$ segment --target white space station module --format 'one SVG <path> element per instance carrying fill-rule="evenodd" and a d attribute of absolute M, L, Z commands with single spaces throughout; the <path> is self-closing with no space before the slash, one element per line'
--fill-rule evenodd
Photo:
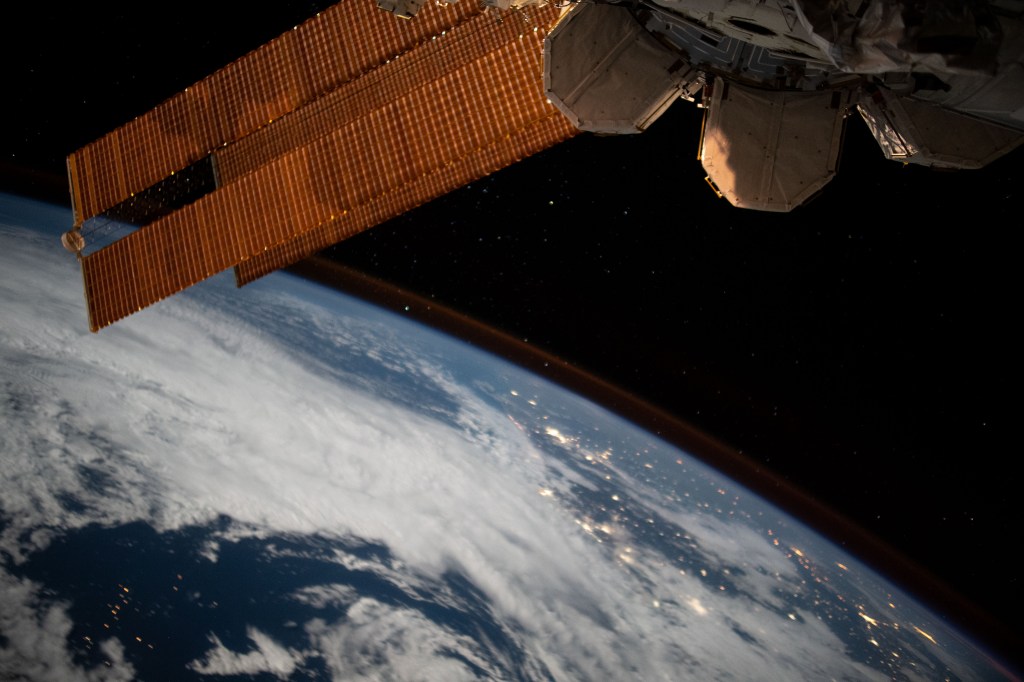
<path fill-rule="evenodd" d="M 948 169 L 979 169 L 1024 141 L 1024 0 L 627 0 L 620 2 L 572 2 L 545 41 L 544 81 L 547 97 L 581 130 L 604 134 L 641 133 L 679 97 L 692 101 L 699 92 L 706 113 L 698 155 L 714 188 L 736 207 L 787 212 L 815 195 L 835 175 L 845 119 L 855 109 L 866 122 L 887 159 Z M 424 0 L 379 0 L 378 7 L 412 18 Z M 502 10 L 535 4 L 538 0 L 485 0 Z"/>

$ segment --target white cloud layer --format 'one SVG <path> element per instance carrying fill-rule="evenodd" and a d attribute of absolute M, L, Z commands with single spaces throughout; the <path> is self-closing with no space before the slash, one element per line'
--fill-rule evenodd
<path fill-rule="evenodd" d="M 225 676 L 230 675 L 254 675 L 265 672 L 280 679 L 287 679 L 302 663 L 305 658 L 303 654 L 283 647 L 266 634 L 250 627 L 247 631 L 247 635 L 253 645 L 253 649 L 244 653 L 238 653 L 227 649 L 215 634 L 208 635 L 212 647 L 201 659 L 190 663 L 188 668 L 205 675 Z"/>
<path fill-rule="evenodd" d="M 334 679 L 361 679 L 407 681 L 450 680 L 454 682 L 461 680 L 500 679 L 504 677 L 502 669 L 492 666 L 477 641 L 438 625 L 412 610 L 391 607 L 369 598 L 362 598 L 351 606 L 344 622 L 330 624 L 316 618 L 306 625 L 306 629 L 325 661 Z M 457 651 L 458 658 L 451 655 Z"/>
<path fill-rule="evenodd" d="M 165 531 L 229 515 L 245 533 L 289 533 L 362 538 L 386 545 L 396 558 L 396 567 L 371 566 L 408 586 L 435 584 L 446 571 L 459 570 L 485 595 L 494 613 L 529 656 L 534 674 L 546 669 L 558 679 L 678 679 L 682 677 L 760 679 L 884 678 L 845 657 L 843 643 L 810 613 L 796 621 L 760 606 L 779 603 L 779 587 L 801 590 L 793 565 L 762 534 L 720 519 L 661 508 L 662 516 L 688 528 L 711 557 L 751 568 L 741 580 L 743 594 L 723 598 L 715 585 L 681 573 L 655 552 L 637 547 L 629 561 L 615 559 L 612 548 L 581 531 L 568 505 L 571 476 L 554 464 L 508 416 L 452 377 L 435 359 L 416 353 L 414 332 L 324 310 L 292 294 L 307 287 L 281 277 L 270 286 L 230 294 L 232 307 L 258 306 L 259 319 L 286 316 L 328 343 L 344 344 L 408 377 L 427 383 L 458 408 L 454 424 L 382 399 L 358 384 L 339 384 L 319 359 L 300 356 L 264 328 L 192 296 L 177 296 L 93 336 L 86 331 L 75 264 L 33 233 L 0 228 L 0 367 L 17 368 L 0 374 L 0 421 L 18 426 L 0 431 L 0 511 L 8 522 L 0 534 L 0 548 L 16 563 L 46 546 L 53 536 L 92 523 L 112 526 L 142 519 Z M 293 652 L 251 627 L 252 651 L 231 652 L 211 633 L 211 649 L 191 667 L 206 675 L 270 673 L 284 679 L 312 656 L 322 658 L 338 678 L 461 680 L 477 669 L 498 679 L 502 672 L 475 641 L 411 611 L 325 585 L 295 595 L 303 604 L 347 603 L 346 620 L 305 622 L 316 651 Z M 33 588 L 0 571 L 0 632 L 9 639 L 0 661 L 33 662 L 33 679 L 71 679 L 62 638 L 70 626 L 60 605 L 40 605 Z M 629 546 L 629 529 L 622 529 L 614 547 Z M 210 285 L 205 300 L 219 297 L 223 283 Z M 119 660 L 110 675 L 131 674 Z M 551 487 L 559 494 L 542 498 L 536 491 Z M 69 497 L 86 511 L 61 503 Z M 736 629 L 757 639 L 752 646 Z"/>
<path fill-rule="evenodd" d="M 105 664 L 89 670 L 83 669 L 74 663 L 68 644 L 68 637 L 73 625 L 66 611 L 66 605 L 49 600 L 40 594 L 40 586 L 30 581 L 13 577 L 5 571 L 0 571 L 0 634 L 7 640 L 0 650 L 0 679 L 23 679 L 44 682 L 126 682 L 136 679 L 134 668 L 124 660 L 124 647 L 117 639 L 109 638 L 97 643 L 106 657 Z"/>

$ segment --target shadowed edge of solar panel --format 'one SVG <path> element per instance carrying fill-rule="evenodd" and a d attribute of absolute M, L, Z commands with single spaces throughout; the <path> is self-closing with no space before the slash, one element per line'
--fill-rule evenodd
<path fill-rule="evenodd" d="M 497 14 L 478 13 L 423 40 L 404 53 L 296 108 L 259 130 L 260 144 L 242 145 L 231 180 L 209 194 L 82 259 L 91 329 L 95 331 L 231 266 L 237 266 L 236 279 L 241 285 L 572 136 L 576 129 L 544 98 L 542 40 L 559 15 L 557 8 L 547 7 L 516 11 L 512 22 L 498 20 Z M 399 20 L 361 0 L 340 3 L 338 20 L 366 22 L 363 33 L 395 41 L 389 24 Z M 349 96 L 366 101 L 355 119 L 324 106 L 332 96 L 342 102 Z M 453 60 L 462 35 L 469 36 L 470 52 Z M 68 159 L 72 178 L 83 176 L 82 167 Z M 373 9 L 345 19 L 345 8 Z M 283 66 L 298 80 L 294 63 Z M 135 280 L 139 272 L 145 273 L 145 287 Z M 248 55 L 249 63 L 264 63 L 253 54 Z M 250 169 L 237 176 L 237 168 Z"/>

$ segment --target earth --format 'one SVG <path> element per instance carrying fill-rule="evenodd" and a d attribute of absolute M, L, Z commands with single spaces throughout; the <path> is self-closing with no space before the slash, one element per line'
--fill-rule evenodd
<path fill-rule="evenodd" d="M 331 290 L 279 272 L 239 291 L 223 275 L 93 335 L 88 332 L 77 264 L 57 241 L 71 221 L 69 210 L 0 194 L 0 624 L 0 678 L 33 680 L 338 679 L 417 680 L 1003 679 L 1005 672 L 964 634 L 843 549 L 687 453 L 559 386 L 450 337 Z"/>

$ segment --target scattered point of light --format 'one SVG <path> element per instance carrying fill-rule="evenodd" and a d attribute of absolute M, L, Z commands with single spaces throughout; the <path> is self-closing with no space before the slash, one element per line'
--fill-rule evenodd
<path fill-rule="evenodd" d="M 611 497 L 612 500 L 615 501 L 619 501 L 620 499 L 619 495 L 615 494 L 614 493 Z"/>
<path fill-rule="evenodd" d="M 569 439 L 561 434 L 558 430 L 552 427 L 546 427 L 545 434 L 562 444 L 568 443 Z"/>
<path fill-rule="evenodd" d="M 791 551 L 795 554 L 800 557 L 804 557 L 804 555 L 802 551 L 795 547 L 791 547 Z"/>
<path fill-rule="evenodd" d="M 660 601 L 656 599 L 655 599 L 653 600 L 652 601 L 652 606 L 655 608 L 660 608 Z"/>
<path fill-rule="evenodd" d="M 877 626 L 879 622 L 875 619 L 862 612 L 857 614 L 864 620 L 871 625 Z"/>
<path fill-rule="evenodd" d="M 795 621 L 797 620 L 796 615 L 792 613 L 788 614 L 788 616 L 789 619 Z"/>
<path fill-rule="evenodd" d="M 916 626 L 914 626 L 914 630 L 934 644 L 938 645 L 938 642 L 928 633 L 922 630 Z"/>
<path fill-rule="evenodd" d="M 543 497 L 554 497 L 554 491 L 548 488 L 542 488 L 537 491 Z"/>
<path fill-rule="evenodd" d="M 514 396 L 518 397 L 519 393 L 515 390 L 511 390 L 510 393 L 513 397 Z"/>
<path fill-rule="evenodd" d="M 691 597 L 687 602 L 690 607 L 699 615 L 707 615 L 708 609 L 702 605 L 700 601 L 695 597 Z"/>
<path fill-rule="evenodd" d="M 536 406 L 537 404 L 536 400 L 531 399 L 526 402 L 532 406 Z"/>
<path fill-rule="evenodd" d="M 836 566 L 845 571 L 849 571 L 848 567 L 841 563 L 838 563 L 837 561 Z"/>

